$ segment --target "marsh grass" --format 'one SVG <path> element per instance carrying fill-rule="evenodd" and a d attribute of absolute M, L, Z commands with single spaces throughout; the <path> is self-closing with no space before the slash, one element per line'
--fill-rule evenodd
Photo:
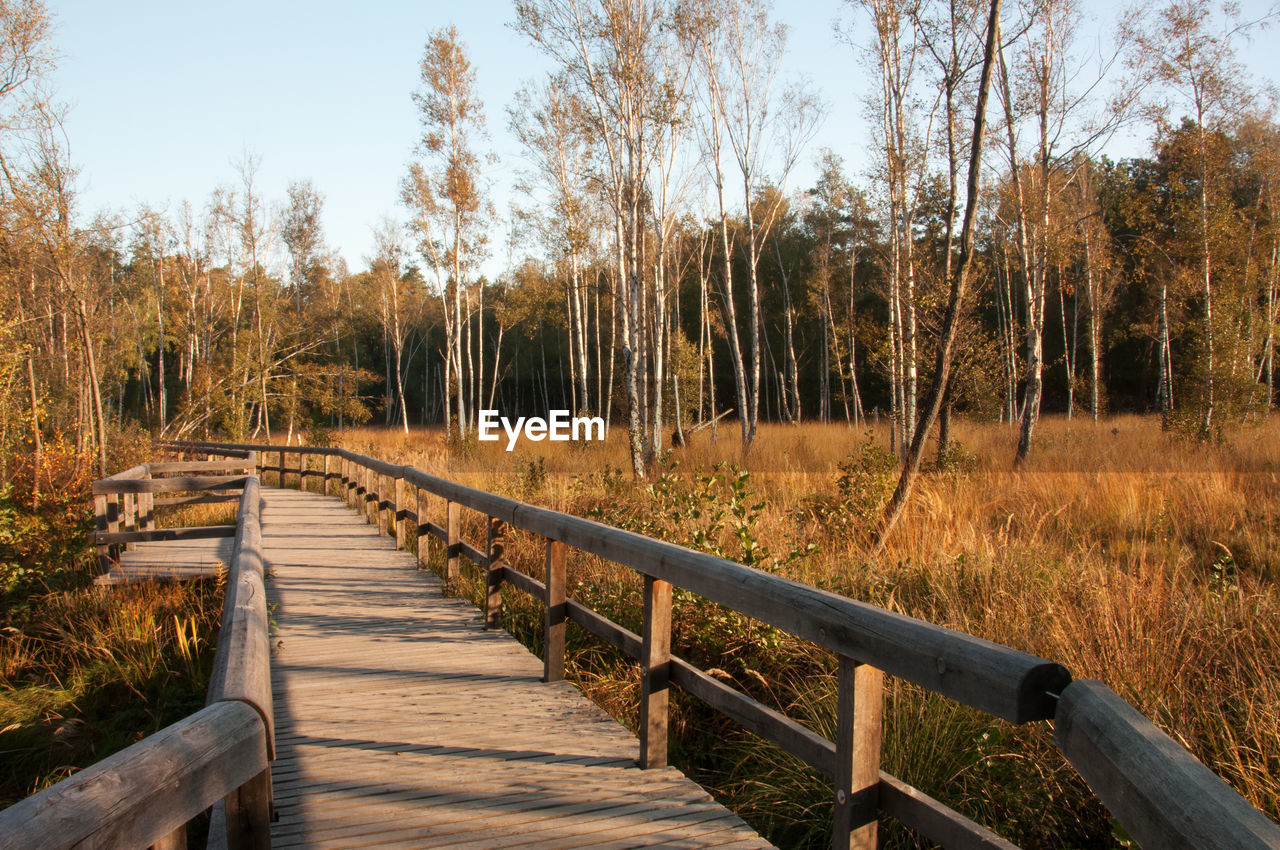
<path fill-rule="evenodd" d="M 220 621 L 222 593 L 219 580 L 94 587 L 93 553 L 87 539 L 94 523 L 87 493 L 93 463 L 75 457 L 70 447 L 55 442 L 45 448 L 40 498 L 32 502 L 32 470 L 19 465 L 0 493 L 0 564 L 4 579 L 0 606 L 0 807 L 7 806 L 129 745 L 202 707 Z M 234 516 L 234 508 L 210 505 L 166 510 L 161 525 L 212 524 Z M 117 460 L 114 469 L 138 463 L 139 453 Z"/>
<path fill-rule="evenodd" d="M 658 463 L 649 481 L 636 485 L 629 478 L 621 429 L 608 442 L 579 448 L 526 442 L 510 453 L 486 443 L 450 453 L 436 431 L 401 435 L 369 430 L 334 435 L 343 446 L 535 503 L 594 518 L 716 554 L 1061 662 L 1078 677 L 1103 679 L 1273 818 L 1280 814 L 1280 420 L 1237 430 L 1210 444 L 1163 434 L 1154 419 L 1119 417 L 1104 422 L 1045 420 L 1029 464 L 1012 469 L 1016 433 L 1002 426 L 960 423 L 952 430 L 960 444 L 925 474 L 883 558 L 871 559 L 866 529 L 885 497 L 887 430 L 810 425 L 765 427 L 745 457 L 730 428 L 714 444 L 703 435 Z M 1026 847 L 1114 846 L 1124 835 L 1053 747 L 1048 723 L 1014 727 L 900 681 L 888 681 L 884 768 Z M 781 846 L 818 846 L 828 839 L 831 793 L 823 778 L 684 697 L 673 705 L 674 755 L 682 766 Z M 834 734 L 834 662 L 812 645 L 678 591 L 672 640 L 677 653 L 830 737 Z M 636 670 L 628 660 L 571 626 L 569 673 L 598 704 L 634 727 Z M 580 553 L 570 554 L 569 594 L 633 630 L 639 626 L 640 586 L 634 574 Z M 507 626 L 531 648 L 540 646 L 541 607 L 516 590 L 503 599 Z M 542 571 L 541 543 L 515 534 L 507 547 L 511 562 L 535 576 Z M 479 519 L 464 514 L 467 539 L 483 540 Z M 479 602 L 480 583 L 472 576 L 462 589 Z M 910 836 L 890 831 L 891 846 L 911 846 Z"/>

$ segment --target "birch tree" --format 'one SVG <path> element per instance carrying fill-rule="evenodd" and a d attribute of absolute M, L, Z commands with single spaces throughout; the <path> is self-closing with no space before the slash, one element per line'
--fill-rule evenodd
<path fill-rule="evenodd" d="M 743 445 L 749 447 L 755 439 L 759 421 L 762 351 L 761 284 L 759 266 L 764 244 L 782 213 L 786 180 L 803 148 L 816 129 L 821 113 L 818 101 L 800 84 L 787 85 L 779 78 L 786 45 L 786 26 L 771 19 L 771 4 L 764 0 L 727 0 L 690 18 L 696 22 L 693 31 L 699 33 L 695 54 L 700 57 L 709 103 L 712 124 L 705 134 L 711 148 L 715 182 L 720 199 L 726 315 L 724 323 L 739 335 L 733 297 L 728 231 L 722 190 L 726 179 L 721 161 L 722 151 L 731 156 L 741 190 L 746 256 L 748 313 L 746 331 L 750 344 L 750 363 L 742 365 L 741 344 L 731 339 L 740 408 L 739 415 Z M 773 202 L 757 206 L 759 197 L 773 198 Z M 776 190 L 766 196 L 765 187 Z"/>
<path fill-rule="evenodd" d="M 646 272 L 644 257 L 651 170 L 663 124 L 674 116 L 672 81 L 665 76 L 662 52 L 674 35 L 670 9 L 661 0 L 521 0 L 516 4 L 517 26 L 535 46 L 555 62 L 567 90 L 583 104 L 583 115 L 600 152 L 595 177 L 609 203 L 613 226 L 616 307 L 621 332 L 629 450 L 634 478 L 644 478 L 654 453 L 652 430 L 646 427 L 646 404 L 651 348 L 647 333 L 648 324 Z"/>
<path fill-rule="evenodd" d="M 1157 10 L 1148 5 L 1134 10 L 1124 21 L 1123 36 L 1130 45 L 1129 66 L 1160 85 L 1152 105 L 1159 126 L 1169 128 L 1179 112 L 1188 111 L 1194 123 L 1197 144 L 1199 225 L 1199 267 L 1202 367 L 1200 434 L 1205 437 L 1211 435 L 1217 398 L 1215 376 L 1217 365 L 1215 337 L 1215 258 L 1212 251 L 1210 198 L 1211 170 L 1210 136 L 1241 115 L 1248 96 L 1246 77 L 1235 56 L 1235 45 L 1253 29 L 1271 24 L 1280 12 L 1271 8 L 1261 18 L 1245 19 L 1236 3 L 1224 3 L 1219 14 L 1207 13 L 1204 4 L 1189 0 L 1171 0 Z"/>
<path fill-rule="evenodd" d="M 450 434 L 467 435 L 475 412 L 467 399 L 479 397 L 476 382 L 483 373 L 483 342 L 482 333 L 472 361 L 470 290 L 472 271 L 483 255 L 487 210 L 481 173 L 483 158 L 476 148 L 486 137 L 483 105 L 477 94 L 475 71 L 455 28 L 451 26 L 436 31 L 429 37 L 420 66 L 420 85 L 412 97 L 418 108 L 422 131 L 417 150 L 424 160 L 413 164 L 401 194 L 412 213 L 410 225 L 418 235 L 420 248 L 436 273 L 437 285 L 446 304 L 447 324 L 446 380 L 457 410 L 447 413 Z"/>
<path fill-rule="evenodd" d="M 926 438 L 938 416 L 949 381 L 954 344 L 968 287 L 974 252 L 975 222 L 980 193 L 980 171 L 986 128 L 986 111 L 993 73 L 1000 42 L 1002 0 L 992 0 L 987 19 L 983 57 L 977 91 L 966 181 L 966 199 L 959 242 L 960 256 L 949 280 L 949 295 L 937 345 L 932 379 L 899 480 L 874 538 L 874 547 L 879 553 L 900 518 L 918 475 Z"/>

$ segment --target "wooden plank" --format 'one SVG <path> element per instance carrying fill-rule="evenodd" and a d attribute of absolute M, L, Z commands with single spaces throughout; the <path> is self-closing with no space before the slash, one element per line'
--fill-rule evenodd
<path fill-rule="evenodd" d="M 183 505 L 234 502 L 239 502 L 241 492 L 233 490 L 224 494 L 189 496 L 159 498 L 153 500 L 153 505 L 157 507 L 163 507 Z"/>
<path fill-rule="evenodd" d="M 829 777 L 834 778 L 836 752 L 834 744 L 801 724 L 719 681 L 680 658 L 671 657 L 671 681 L 757 735 L 776 744 Z"/>
<path fill-rule="evenodd" d="M 1016 723 L 1052 718 L 1057 698 L 1071 677 L 1062 665 L 966 634 L 872 606 L 716 557 L 577 517 L 499 497 L 409 468 L 402 473 L 419 487 L 544 537 L 561 540 L 572 546 L 666 581 L 841 654 L 862 659 L 894 675 Z M 364 461 L 364 456 L 342 450 L 347 457 Z"/>
<path fill-rule="evenodd" d="M 1077 680 L 1063 692 L 1055 721 L 1054 742 L 1129 834 L 1143 847 L 1177 848 L 1280 847 L 1280 828 L 1190 753 L 1100 681 Z"/>
<path fill-rule="evenodd" d="M 1052 717 L 1055 698 L 1071 677 L 1063 666 L 966 634 L 872 606 L 720 558 L 586 520 L 522 504 L 515 511 L 513 524 L 673 583 L 740 612 L 849 657 L 863 658 L 881 669 L 1015 723 Z"/>
<path fill-rule="evenodd" d="M 874 850 L 877 846 L 877 823 L 883 697 L 883 671 L 841 655 L 838 672 L 835 802 L 832 845 L 838 849 Z"/>
<path fill-rule="evenodd" d="M 913 787 L 882 771 L 879 782 L 879 805 L 882 812 L 894 817 L 923 837 L 950 850 L 1018 850 L 1017 846 Z"/>
<path fill-rule="evenodd" d="M 415 494 L 416 517 L 413 528 L 416 541 L 418 566 L 422 568 L 429 566 L 430 548 L 429 498 L 425 492 L 415 486 L 413 490 Z"/>
<path fill-rule="evenodd" d="M 596 612 L 573 600 L 567 600 L 567 606 L 569 618 L 580 625 L 589 632 L 605 641 L 637 661 L 642 658 L 642 640 L 640 636 L 621 627 Z"/>
<path fill-rule="evenodd" d="M 301 506 L 323 497 L 293 492 L 265 491 L 262 552 L 274 576 L 269 588 L 279 603 L 274 662 L 278 749 L 273 774 L 278 821 L 272 846 L 424 846 L 491 842 L 496 835 L 515 847 L 527 836 L 552 845 L 576 846 L 634 831 L 637 845 L 706 834 L 760 843 L 748 828 L 673 769 L 637 770 L 635 738 L 584 699 L 567 681 L 541 683 L 544 665 L 501 631 L 487 630 L 469 602 L 439 597 L 437 576 L 417 569 L 416 559 L 361 526 L 359 539 L 383 546 L 352 560 L 351 551 L 326 544 L 354 533 L 328 514 L 305 549 L 294 548 L 305 538 L 285 525 L 303 516 Z M 476 717 L 502 717 L 502 723 L 476 723 Z M 493 572 L 510 569 L 499 560 Z"/>
<path fill-rule="evenodd" d="M 487 529 L 486 584 L 485 615 L 485 624 L 487 629 L 497 629 L 501 627 L 501 589 L 503 573 L 503 560 L 505 552 L 505 524 L 498 518 L 488 517 L 486 525 Z"/>
<path fill-rule="evenodd" d="M 110 532 L 93 532 L 93 542 L 98 545 L 132 543 L 154 541 L 174 541 L 228 537 L 235 537 L 236 530 L 234 526 L 194 526 L 187 527 L 108 533 Z"/>
<path fill-rule="evenodd" d="M 220 700 L 237 700 L 247 703 L 261 714 L 267 733 L 267 746 L 273 757 L 274 726 L 270 677 L 270 651 L 259 511 L 260 493 L 257 479 L 249 478 L 246 482 L 237 524 L 233 555 L 227 578 L 223 616 L 214 663 L 207 691 L 208 703 Z"/>
<path fill-rule="evenodd" d="M 255 710 L 239 702 L 220 702 L 207 707 L 145 739 L 0 812 L 0 850 L 26 850 L 33 847 L 145 847 L 166 836 L 263 769 L 267 758 L 262 720 Z"/>
<path fill-rule="evenodd" d="M 405 504 L 405 483 L 402 478 L 396 477 L 393 483 L 392 514 L 391 521 L 393 525 L 393 533 L 396 540 L 397 548 L 406 548 L 406 538 L 403 520 L 401 512 Z"/>
<path fill-rule="evenodd" d="M 124 531 L 128 533 L 138 532 L 137 515 L 137 498 L 136 493 L 130 492 L 124 492 L 121 497 L 122 505 L 122 514 L 121 523 Z M 149 482 L 139 482 L 142 483 L 151 483 Z"/>
<path fill-rule="evenodd" d="M 668 582 L 645 575 L 644 579 L 641 663 L 640 728 L 640 764 L 643 769 L 667 766 L 667 759 L 672 586 Z"/>
<path fill-rule="evenodd" d="M 540 600 L 546 601 L 546 588 L 544 584 L 522 573 L 510 566 L 504 566 L 502 570 L 503 581 L 507 582 Z"/>
<path fill-rule="evenodd" d="M 124 494 L 189 492 L 243 488 L 246 476 L 181 476 L 172 478 L 156 479 L 133 479 L 125 480 L 105 479 L 93 482 L 93 494 L 118 493 Z"/>
<path fill-rule="evenodd" d="M 226 846 L 231 850 L 271 850 L 271 769 L 267 767 L 224 797 L 223 806 Z"/>
<path fill-rule="evenodd" d="M 447 528 L 445 540 L 447 548 L 446 552 L 445 593 L 452 593 L 454 584 L 459 576 L 459 549 L 458 545 L 460 541 L 460 506 L 455 502 L 447 502 L 446 507 L 446 520 Z"/>
<path fill-rule="evenodd" d="M 567 618 L 566 595 L 567 547 L 559 541 L 548 540 L 546 544 L 545 566 L 544 629 L 544 666 L 543 681 L 551 682 L 563 680 L 565 665 L 565 643 Z"/>
<path fill-rule="evenodd" d="M 104 494 L 94 496 L 95 530 L 95 536 L 104 535 L 108 532 L 108 497 Z M 108 544 L 101 542 L 96 542 L 97 567 L 100 574 L 104 573 L 111 567 L 110 549 Z"/>
<path fill-rule="evenodd" d="M 146 465 L 150 476 L 165 475 L 178 473 L 253 472 L 253 464 L 245 458 L 244 460 L 208 461 L 191 461 L 150 463 Z"/>
<path fill-rule="evenodd" d="M 488 569 L 489 565 L 489 560 L 488 556 L 477 548 L 471 545 L 464 540 L 459 539 L 457 546 L 457 550 L 459 554 L 466 557 L 469 561 L 483 569 Z"/>
<path fill-rule="evenodd" d="M 186 824 L 183 824 L 167 835 L 154 842 L 148 850 L 187 850 L 187 831 Z"/>
<path fill-rule="evenodd" d="M 419 534 L 429 534 L 435 537 L 442 542 L 448 545 L 449 535 L 447 529 L 432 522 L 427 521 L 419 523 Z"/>
<path fill-rule="evenodd" d="M 379 522 L 378 504 L 380 500 L 379 485 L 377 473 L 367 467 L 362 470 L 365 483 L 365 496 L 364 506 L 367 522 L 380 531 Z"/>

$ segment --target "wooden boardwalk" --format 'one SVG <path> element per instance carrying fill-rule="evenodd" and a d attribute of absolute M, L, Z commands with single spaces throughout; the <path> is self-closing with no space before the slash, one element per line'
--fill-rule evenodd
<path fill-rule="evenodd" d="M 105 585 L 120 584 L 147 579 L 190 579 L 214 575 L 226 569 L 230 561 L 233 545 L 231 537 L 219 538 L 145 542 L 134 544 L 134 548 L 121 552 L 119 562 L 96 580 L 97 584 Z"/>
<path fill-rule="evenodd" d="M 636 739 L 566 682 L 541 683 L 542 663 L 505 632 L 484 631 L 479 612 L 466 601 L 442 598 L 439 580 L 337 499 L 297 491 L 263 488 L 263 546 L 275 630 L 271 637 L 277 756 L 272 766 L 277 822 L 272 829 L 275 847 L 731 847 L 768 847 L 748 826 L 675 769 L 638 770 Z"/>

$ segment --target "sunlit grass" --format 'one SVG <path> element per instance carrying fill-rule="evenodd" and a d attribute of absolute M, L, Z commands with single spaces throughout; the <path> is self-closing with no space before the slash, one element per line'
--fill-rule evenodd
<path fill-rule="evenodd" d="M 764 425 L 755 446 L 745 455 L 730 424 L 714 443 L 705 432 L 658 464 L 649 483 L 632 484 L 621 428 L 605 443 L 580 447 L 524 441 L 510 454 L 499 444 L 465 444 L 448 449 L 439 431 L 387 432 L 370 429 L 334 435 L 340 445 L 528 501 L 597 518 L 738 559 L 765 551 L 760 567 L 1062 662 L 1078 677 L 1100 678 L 1146 713 L 1273 818 L 1280 817 L 1280 471 L 1280 421 L 1239 429 L 1210 444 L 1164 434 L 1155 419 L 1126 416 L 1099 422 L 1045 419 L 1029 464 L 1013 469 L 1016 432 L 1008 427 L 960 422 L 953 431 L 962 446 L 925 474 L 882 559 L 871 559 L 864 528 L 832 521 L 839 511 L 862 514 L 883 498 L 874 474 L 851 476 L 841 491 L 838 465 L 888 447 L 887 428 Z M 1046 724 L 1012 727 L 903 683 L 889 683 L 885 740 L 885 768 L 1027 846 L 1107 846 L 1113 839 L 1108 816 L 1053 748 Z M 775 840 L 788 845 L 822 844 L 829 816 L 829 791 L 821 778 L 686 699 L 674 711 L 681 763 Z M 709 605 L 677 600 L 674 642 L 682 655 L 719 670 L 741 689 L 833 735 L 833 664 L 809 645 Z M 580 634 L 572 644 L 574 676 L 596 701 L 624 720 L 634 714 L 634 667 Z M 573 555 L 569 592 L 626 626 L 639 623 L 635 576 L 592 558 Z M 541 609 L 517 591 L 506 592 L 507 625 L 536 647 Z M 513 561 L 537 574 L 541 568 L 539 543 L 517 537 L 508 548 Z M 709 519 L 730 502 L 751 508 L 743 518 Z M 737 494 L 726 482 L 741 470 L 751 473 Z M 471 522 L 468 539 L 481 540 L 480 524 Z M 722 461 L 716 484 L 705 482 Z"/>
<path fill-rule="evenodd" d="M 41 497 L 32 511 L 29 469 L 21 468 L 5 488 L 0 503 L 0 565 L 5 582 L 0 591 L 0 759 L 0 808 L 32 794 L 202 708 L 223 600 L 220 579 L 94 587 L 95 564 L 88 537 L 92 522 L 87 489 L 93 463 L 76 463 L 56 446 L 45 453 Z M 201 505 L 161 509 L 161 526 L 223 523 L 234 517 L 234 505 Z M 115 469 L 138 462 L 139 454 L 119 458 Z"/>

